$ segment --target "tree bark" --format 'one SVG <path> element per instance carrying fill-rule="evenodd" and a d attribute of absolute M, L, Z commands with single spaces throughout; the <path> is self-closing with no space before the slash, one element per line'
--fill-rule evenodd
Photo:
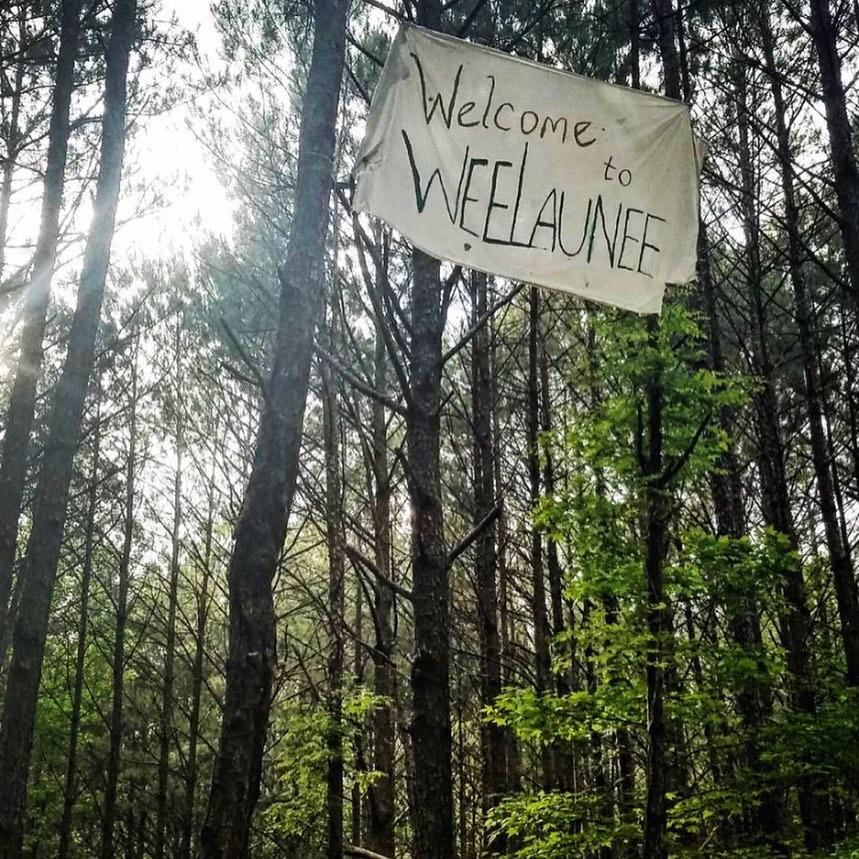
<path fill-rule="evenodd" d="M 66 0 L 63 4 L 60 43 L 53 90 L 40 224 L 30 282 L 26 289 L 23 311 L 20 354 L 8 406 L 0 464 L 0 630 L 5 628 L 18 538 L 18 531 L 28 460 L 28 444 L 33 421 L 38 381 L 41 375 L 44 335 L 52 274 L 56 256 L 69 134 L 69 118 L 71 97 L 74 86 L 74 68 L 78 47 L 82 0 Z M 0 652 L 0 664 L 5 660 L 5 653 Z M 7 636 L 0 636 L 4 644 Z"/>
<path fill-rule="evenodd" d="M 294 210 L 284 267 L 279 271 L 281 284 L 280 313 L 273 365 L 257 439 L 254 461 L 235 535 L 235 542 L 228 573 L 230 610 L 226 692 L 222 726 L 207 813 L 201 837 L 204 858 L 247 856 L 252 815 L 259 795 L 262 763 L 276 664 L 276 628 L 271 582 L 278 563 L 295 486 L 316 319 L 324 280 L 325 238 L 327 228 L 337 112 L 344 59 L 347 4 L 344 0 L 317 0 L 314 7 L 314 43 L 302 113 Z"/>
<path fill-rule="evenodd" d="M 107 57 L 101 155 L 93 220 L 87 242 L 66 360 L 56 390 L 35 496 L 32 526 L 23 567 L 24 586 L 13 635 L 13 653 L 6 687 L 4 713 L 16 713 L 16 719 L 5 718 L 0 736 L 0 769 L 5 774 L 0 787 L 0 857 L 13 857 L 19 854 L 23 835 L 27 781 L 39 685 L 52 595 L 55 582 L 74 460 L 87 387 L 91 373 L 119 194 L 126 132 L 126 80 L 137 7 L 137 0 L 116 0 Z"/>

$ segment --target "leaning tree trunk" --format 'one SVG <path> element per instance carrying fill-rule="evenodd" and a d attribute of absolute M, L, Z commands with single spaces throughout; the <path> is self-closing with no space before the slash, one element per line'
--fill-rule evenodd
<path fill-rule="evenodd" d="M 229 566 L 229 641 L 224 712 L 207 813 L 201 837 L 203 857 L 246 857 L 251 821 L 260 790 L 262 763 L 276 664 L 276 636 L 272 581 L 284 539 L 289 509 L 294 493 L 316 320 L 324 278 L 325 244 L 332 177 L 336 119 L 345 48 L 346 0 L 317 0 L 314 7 L 314 43 L 302 113 L 294 210 L 285 264 L 279 273 L 281 282 L 280 315 L 272 370 L 257 440 L 253 465 L 235 535 L 235 543 Z"/>
<path fill-rule="evenodd" d="M 0 464 L 0 631 L 5 628 L 18 536 L 18 528 L 28 462 L 27 450 L 33 419 L 37 388 L 43 360 L 43 344 L 52 275 L 56 256 L 69 134 L 69 118 L 71 97 L 74 86 L 74 65 L 77 54 L 82 0 L 67 0 L 63 3 L 60 43 L 53 91 L 40 225 L 34 256 L 32 275 L 24 299 L 20 354 L 8 406 Z M 8 637 L 0 634 L 0 648 Z M 5 654 L 0 651 L 0 663 Z"/>
<path fill-rule="evenodd" d="M 115 602 L 116 614 L 112 660 L 112 703 L 109 730 L 109 751 L 102 817 L 101 859 L 112 859 L 116 854 L 114 834 L 124 726 L 123 722 L 126 636 L 128 608 L 129 579 L 134 523 L 134 502 L 137 432 L 137 355 L 138 345 L 136 343 L 132 369 L 128 456 L 125 479 L 125 517 L 123 543 L 118 566 L 118 578 Z"/>
<path fill-rule="evenodd" d="M 101 157 L 92 223 L 84 256 L 76 308 L 69 338 L 68 353 L 55 393 L 33 506 L 32 525 L 22 572 L 24 584 L 13 636 L 13 655 L 10 663 L 3 712 L 16 714 L 15 719 L 5 718 L 0 737 L 0 858 L 19 855 L 24 827 L 27 784 L 39 684 L 70 484 L 85 399 L 92 368 L 119 195 L 126 131 L 126 93 L 128 64 L 133 36 L 138 0 L 116 0 L 107 55 Z"/>

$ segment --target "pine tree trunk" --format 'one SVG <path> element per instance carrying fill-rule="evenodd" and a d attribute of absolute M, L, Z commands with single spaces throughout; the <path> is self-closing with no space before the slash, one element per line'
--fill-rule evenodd
<path fill-rule="evenodd" d="M 195 801 L 198 776 L 198 748 L 200 736 L 200 716 L 206 654 L 206 633 L 208 621 L 210 598 L 209 592 L 211 575 L 213 530 L 215 510 L 214 499 L 214 472 L 209 477 L 207 514 L 204 530 L 204 540 L 201 569 L 202 578 L 196 600 L 195 649 L 192 671 L 192 686 L 188 733 L 188 753 L 185 771 L 185 792 L 183 806 L 182 839 L 181 853 L 182 859 L 191 859 L 192 853 Z"/>
<path fill-rule="evenodd" d="M 314 6 L 314 44 L 302 111 L 294 210 L 285 263 L 279 273 L 281 282 L 280 314 L 272 371 L 257 440 L 253 466 L 236 530 L 234 547 L 228 571 L 230 610 L 229 645 L 224 713 L 207 813 L 201 837 L 203 858 L 247 856 L 252 815 L 259 795 L 263 756 L 276 664 L 276 634 L 272 582 L 285 536 L 288 514 L 294 494 L 316 319 L 324 278 L 325 238 L 327 229 L 337 113 L 345 47 L 345 26 L 348 4 L 343 0 L 317 0 Z"/>
<path fill-rule="evenodd" d="M 413 718 L 410 731 L 415 762 L 415 805 L 413 810 L 416 859 L 448 859 L 454 852 L 449 671 L 450 643 L 448 566 L 443 528 L 440 468 L 440 405 L 442 316 L 440 302 L 439 262 L 416 249 L 413 253 L 413 275 L 411 305 L 410 401 L 407 416 L 407 463 L 412 513 L 411 553 L 412 559 L 415 653 L 412 665 Z"/>
<path fill-rule="evenodd" d="M 63 800 L 63 811 L 59 831 L 58 859 L 69 859 L 72 819 L 77 794 L 78 764 L 77 758 L 83 693 L 89 617 L 89 598 L 93 567 L 93 554 L 95 519 L 98 497 L 100 460 L 101 418 L 100 402 L 101 396 L 99 390 L 96 396 L 96 406 L 94 420 L 92 463 L 87 498 L 87 507 L 83 558 L 80 585 L 80 604 L 74 677 L 72 693 L 72 707 L 69 719 L 69 743 Z"/>
<path fill-rule="evenodd" d="M 503 504 L 496 523 L 497 535 L 497 546 L 496 559 L 498 579 L 499 637 L 502 687 L 513 685 L 514 679 L 513 632 L 511 619 L 509 574 L 507 557 L 508 543 L 506 514 Z M 514 731 L 509 727 L 503 727 L 504 756 L 504 782 L 506 793 L 515 792 L 521 789 L 521 772 L 518 740 Z M 492 435 L 494 482 L 498 494 L 503 492 L 501 464 L 502 438 L 498 408 L 492 411 Z M 491 340 L 491 385 L 493 402 L 499 402 L 497 343 L 499 338 L 497 332 L 493 330 Z"/>
<path fill-rule="evenodd" d="M 393 593 L 382 582 L 374 582 L 375 643 L 372 655 L 374 694 L 387 702 L 375 707 L 372 716 L 373 742 L 373 769 L 384 775 L 370 787 L 367 848 L 391 859 L 395 858 L 395 734 L 394 730 L 395 696 L 393 606 Z M 391 554 L 391 493 L 389 480 L 388 445 L 384 405 L 375 399 L 372 404 L 372 467 L 374 490 L 373 510 L 376 566 L 385 578 L 392 579 Z M 374 388 L 384 392 L 387 382 L 387 368 L 384 338 L 380 331 L 376 334 L 374 359 L 375 367 Z"/>
<path fill-rule="evenodd" d="M 101 852 L 102 859 L 114 859 L 117 853 L 114 836 L 124 723 L 123 724 L 125 661 L 125 645 L 127 622 L 129 579 L 134 521 L 135 480 L 137 433 L 137 353 L 138 345 L 136 342 L 132 368 L 129 434 L 129 445 L 125 479 L 125 516 L 122 551 L 120 555 L 115 597 L 116 615 L 112 659 L 111 714 L 109 728 L 109 751 L 102 817 Z"/>
<path fill-rule="evenodd" d="M 93 216 L 80 278 L 78 301 L 71 327 L 67 357 L 54 396 L 52 412 L 35 495 L 32 526 L 22 571 L 25 583 L 13 634 L 13 653 L 8 674 L 4 712 L 17 714 L 15 719 L 5 719 L 0 734 L 0 769 L 5 774 L 0 785 L 0 858 L 18 855 L 24 828 L 26 792 L 40 676 L 73 467 L 87 387 L 93 365 L 95 347 L 119 195 L 126 131 L 126 80 L 137 6 L 136 0 L 116 0 L 107 57 L 101 157 Z"/>
<path fill-rule="evenodd" d="M 409 398 L 406 421 L 408 487 L 412 509 L 411 547 L 414 632 L 414 655 L 411 672 L 413 711 L 410 729 L 414 759 L 414 793 L 412 809 L 415 859 L 447 859 L 454 855 L 454 825 L 450 696 L 450 636 L 448 567 L 443 518 L 440 465 L 440 427 L 443 319 L 439 261 L 413 248 L 410 312 L 412 328 L 409 361 Z M 440 0 L 419 0 L 417 22 L 430 29 L 439 30 L 442 10 Z"/>
<path fill-rule="evenodd" d="M 532 286 L 529 297 L 529 331 L 528 335 L 529 353 L 528 375 L 527 454 L 530 493 L 529 500 L 531 509 L 535 508 L 541 498 L 541 473 L 539 455 L 540 395 L 539 373 L 540 299 L 538 288 Z M 541 534 L 536 526 L 532 525 L 530 559 L 532 582 L 532 607 L 534 634 L 536 691 L 539 695 L 550 694 L 553 690 L 550 646 L 551 634 L 546 603 L 546 593 Z M 552 789 L 556 783 L 554 748 L 545 743 L 541 748 L 543 772 L 542 777 L 545 789 Z"/>
<path fill-rule="evenodd" d="M 663 469 L 663 429 L 662 422 L 663 394 L 659 358 L 654 356 L 655 365 L 650 371 L 645 386 L 645 397 L 647 405 L 648 445 L 644 466 L 646 510 L 646 542 L 645 577 L 647 596 L 647 622 L 649 637 L 646 671 L 648 736 L 647 759 L 647 783 L 644 831 L 644 859 L 664 859 L 667 855 L 666 835 L 667 817 L 668 763 L 667 756 L 668 738 L 664 707 L 667 639 L 672 635 L 671 614 L 664 593 L 663 569 L 668 546 L 669 498 L 660 483 Z M 677 99 L 681 97 L 679 61 L 675 41 L 676 20 L 673 0 L 652 0 L 653 12 L 657 22 L 658 42 L 663 71 L 665 95 Z M 651 315 L 648 319 L 648 342 L 651 350 L 658 350 L 659 320 Z"/>
<path fill-rule="evenodd" d="M 28 58 L 26 18 L 26 4 L 20 3 L 18 11 L 18 21 L 17 58 L 12 88 L 8 125 L 4 130 L 6 141 L 6 155 L 3 162 L 2 179 L 0 183 L 0 285 L 2 283 L 5 266 L 5 254 L 8 231 L 8 218 L 12 195 L 12 187 L 15 164 L 19 154 L 20 134 L 19 120 L 26 62 Z"/>
<path fill-rule="evenodd" d="M 7 412 L 0 464 L 0 630 L 5 629 L 18 537 L 18 528 L 28 462 L 28 446 L 35 406 L 37 385 L 41 374 L 44 335 L 52 274 L 56 256 L 69 134 L 69 118 L 71 97 L 74 86 L 74 68 L 78 47 L 82 0 L 67 0 L 63 3 L 60 42 L 54 84 L 40 224 L 31 277 L 24 302 L 20 352 Z M 0 636 L 0 648 L 6 644 L 7 636 Z M 0 664 L 5 661 L 5 653 L 0 651 Z"/>
<path fill-rule="evenodd" d="M 756 410 L 760 429 L 761 451 L 760 461 L 764 519 L 768 524 L 787 536 L 794 549 L 799 547 L 790 501 L 785 464 L 785 454 L 778 422 L 779 408 L 774 369 L 767 341 L 766 317 L 761 289 L 761 264 L 757 217 L 754 206 L 755 184 L 749 139 L 749 107 L 746 94 L 745 71 L 739 67 L 737 92 L 740 169 L 743 195 L 741 205 L 746 243 L 747 281 L 753 307 L 753 344 L 763 385 L 757 397 Z M 812 713 L 816 710 L 808 638 L 811 628 L 811 616 L 808 608 L 801 566 L 798 561 L 787 565 L 785 571 L 785 597 L 787 611 L 781 623 L 789 671 L 793 677 L 794 703 L 801 712 Z M 819 844 L 824 827 L 822 810 L 808 779 L 801 779 L 797 786 L 800 810 L 807 846 L 812 848 Z"/>
<path fill-rule="evenodd" d="M 810 27 L 817 55 L 822 93 L 826 116 L 836 195 L 841 216 L 839 223 L 844 246 L 847 270 L 855 301 L 859 304 L 859 173 L 853 148 L 853 137 L 842 74 L 842 66 L 837 41 L 837 36 L 829 0 L 810 0 Z"/>
<path fill-rule="evenodd" d="M 473 523 L 475 527 L 490 515 L 496 502 L 494 451 L 492 441 L 492 383 L 490 371 L 489 328 L 486 324 L 473 336 L 471 349 L 472 420 L 474 439 L 474 496 Z M 495 539 L 495 524 L 483 529 L 475 544 L 474 570 L 477 596 L 477 622 L 480 645 L 480 702 L 483 707 L 490 706 L 501 692 L 501 656 L 498 623 L 497 565 Z M 481 783 L 484 811 L 494 806 L 506 788 L 503 727 L 488 723 L 484 720 L 481 725 Z M 485 273 L 471 272 L 472 323 L 477 324 L 487 310 L 487 279 Z M 495 844 L 494 850 L 504 853 L 503 845 Z"/>
<path fill-rule="evenodd" d="M 818 499 L 830 560 L 840 620 L 848 683 L 853 686 L 859 685 L 859 601 L 850 551 L 842 536 L 837 507 L 832 464 L 829 457 L 823 418 L 822 388 L 818 366 L 817 347 L 813 331 L 812 307 L 803 268 L 804 253 L 800 230 L 799 212 L 793 183 L 793 162 L 781 82 L 775 64 L 773 40 L 767 12 L 761 14 L 761 30 L 775 108 L 776 135 L 783 196 L 784 220 L 788 241 L 788 266 L 793 289 L 795 314 L 798 327 L 805 380 L 805 397 Z M 825 4 L 812 0 L 812 9 Z"/>
<path fill-rule="evenodd" d="M 327 859 L 340 859 L 343 854 L 343 785 L 344 775 L 342 721 L 342 693 L 344 658 L 344 568 L 345 564 L 342 501 L 339 410 L 338 393 L 332 382 L 330 367 L 323 362 L 321 368 L 326 489 L 325 494 L 325 507 L 329 571 L 328 604 L 330 636 L 328 662 L 328 725 L 327 748 L 328 754 L 326 783 Z"/>
<path fill-rule="evenodd" d="M 171 533 L 171 554 L 170 558 L 163 683 L 161 691 L 161 708 L 159 724 L 159 746 L 156 806 L 156 822 L 154 852 L 156 859 L 163 859 L 168 826 L 167 821 L 169 802 L 170 751 L 173 715 L 176 651 L 176 625 L 180 564 L 180 531 L 182 519 L 182 475 L 184 444 L 183 420 L 180 394 L 178 398 L 175 433 L 176 457 L 173 491 L 173 519 Z M 180 354 L 178 328 L 176 356 L 178 363 Z M 178 383 L 181 387 L 181 369 L 177 373 Z"/>
<path fill-rule="evenodd" d="M 747 533 L 740 471 L 733 439 L 734 429 L 732 411 L 725 407 L 719 416 L 720 425 L 730 441 L 710 479 L 718 535 L 738 540 Z M 771 719 L 773 710 L 772 692 L 769 686 L 757 683 L 739 690 L 737 704 L 746 734 L 745 757 L 747 766 L 765 779 L 772 767 L 763 763 L 760 754 L 760 730 Z M 708 322 L 709 368 L 719 374 L 725 372 L 719 316 L 709 263 L 709 251 L 705 227 L 701 222 L 699 236 L 698 282 L 703 294 L 705 314 Z M 759 659 L 764 647 L 758 605 L 741 592 L 734 595 L 736 605 L 726 608 L 731 636 L 738 646 L 752 658 Z M 762 791 L 761 800 L 752 813 L 752 827 L 777 850 L 786 824 L 784 803 L 777 790 Z"/>

